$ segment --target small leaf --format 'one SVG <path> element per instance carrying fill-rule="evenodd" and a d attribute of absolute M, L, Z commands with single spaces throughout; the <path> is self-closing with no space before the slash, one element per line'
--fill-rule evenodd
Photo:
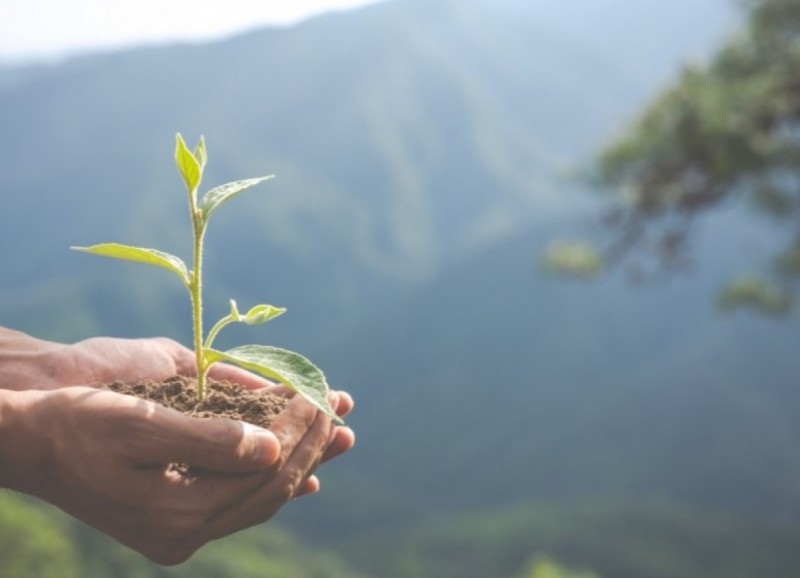
<path fill-rule="evenodd" d="M 176 139 L 175 161 L 187 188 L 190 193 L 194 193 L 199 185 L 202 177 L 202 169 L 201 164 L 198 159 L 188 148 L 180 133 L 177 133 Z"/>
<path fill-rule="evenodd" d="M 90 247 L 71 247 L 71 249 L 81 252 L 113 258 L 150 264 L 165 268 L 176 274 L 188 288 L 190 282 L 188 270 L 184 262 L 178 257 L 158 250 L 136 247 L 113 243 L 95 245 Z"/>
<path fill-rule="evenodd" d="M 203 354 L 208 363 L 220 361 L 229 362 L 260 374 L 265 377 L 276 380 L 303 397 L 338 423 L 342 422 L 328 403 L 328 386 L 322 371 L 300 354 L 276 347 L 256 345 L 245 345 L 223 352 L 211 349 L 204 349 Z"/>
<path fill-rule="evenodd" d="M 209 190 L 202 198 L 199 203 L 199 208 L 202 214 L 204 223 L 207 223 L 213 213 L 224 203 L 243 191 L 260 183 L 270 179 L 274 178 L 274 174 L 262 177 L 249 179 L 227 183 Z"/>
<path fill-rule="evenodd" d="M 196 146 L 194 150 L 194 156 L 198 162 L 200 169 L 201 175 L 203 171 L 207 162 L 207 156 L 204 136 L 201 135 Z"/>
<path fill-rule="evenodd" d="M 249 325 L 256 325 L 265 323 L 276 317 L 281 315 L 286 312 L 286 308 L 278 308 L 271 305 L 262 304 L 252 307 L 244 317 L 238 320 Z"/>
<path fill-rule="evenodd" d="M 240 322 L 242 319 L 241 315 L 238 310 L 237 305 L 235 300 L 231 299 L 230 302 L 230 309 L 231 307 L 230 318 L 236 322 Z"/>

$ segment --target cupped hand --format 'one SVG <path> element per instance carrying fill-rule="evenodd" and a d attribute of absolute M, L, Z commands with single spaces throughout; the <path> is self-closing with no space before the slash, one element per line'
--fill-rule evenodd
<path fill-rule="evenodd" d="M 116 381 L 159 381 L 177 374 L 190 376 L 196 374 L 195 357 L 193 352 L 175 341 L 167 338 L 127 339 L 103 337 L 92 338 L 72 344 L 64 344 L 37 339 L 21 332 L 0 327 L 0 389 L 21 390 L 52 390 L 73 386 L 94 385 Z M 254 374 L 234 366 L 219 363 L 212 366 L 209 375 L 215 379 L 231 381 L 249 389 L 269 388 L 275 392 L 287 394 L 285 390 Z M 348 427 L 338 427 L 325 457 L 326 461 L 347 451 L 354 445 L 354 434 Z M 337 392 L 338 400 L 337 414 L 343 418 L 353 409 L 352 397 L 343 392 Z M 313 493 L 319 489 L 319 481 L 312 477 L 303 493 Z"/>
<path fill-rule="evenodd" d="M 55 389 L 63 387 L 81 385 L 95 385 L 119 380 L 129 382 L 148 380 L 159 381 L 177 374 L 191 376 L 196 374 L 196 365 L 194 353 L 176 341 L 166 338 L 129 339 L 102 337 L 91 338 L 72 344 L 64 344 L 40 340 L 18 332 L 0 328 L 0 358 L 5 370 L 0 375 L 0 388 L 21 390 L 26 389 Z M 269 382 L 245 370 L 225 364 L 215 364 L 211 369 L 210 376 L 217 379 L 232 381 L 250 389 L 268 386 Z"/>
<path fill-rule="evenodd" d="M 305 491 L 316 466 L 325 458 L 326 449 L 337 440 L 336 428 L 329 418 L 301 398 L 295 398 L 267 431 L 230 420 L 206 420 L 188 417 L 153 403 L 93 388 L 70 387 L 29 396 L 13 421 L 16 446 L 4 456 L 18 472 L 6 485 L 46 500 L 160 564 L 179 564 L 208 542 L 267 520 L 290 500 Z M 169 467 L 174 463 L 187 463 L 193 467 L 188 478 Z"/>
<path fill-rule="evenodd" d="M 267 431 L 232 420 L 209 420 L 189 417 L 151 402 L 83 386 L 113 381 L 158 380 L 177 374 L 193 375 L 194 354 L 173 340 L 94 338 L 71 345 L 43 341 L 0 327 L 0 402 L 13 398 L 13 411 L 2 413 L 0 425 L 10 435 L 0 441 L 1 485 L 39 496 L 161 564 L 180 563 L 207 542 L 269 519 L 290 499 L 319 490 L 320 483 L 313 473 L 318 465 L 351 449 L 355 437 L 349 428 L 335 426 L 330 419 L 300 397 L 295 397 Z M 210 375 L 252 388 L 266 387 L 291 394 L 240 368 L 217 364 Z M 353 408 L 352 398 L 343 392 L 331 393 L 331 404 L 342 418 Z M 190 477 L 181 476 L 170 467 L 175 463 L 190 464 Z"/>

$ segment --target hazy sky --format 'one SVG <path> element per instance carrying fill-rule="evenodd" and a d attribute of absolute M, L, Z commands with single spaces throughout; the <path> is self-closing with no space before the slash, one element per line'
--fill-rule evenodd
<path fill-rule="evenodd" d="M 66 54 L 95 49 L 112 48 L 135 44 L 182 39 L 196 40 L 218 37 L 266 24 L 288 24 L 325 11 L 352 8 L 372 3 L 377 0 L 129 0 L 124 2 L 115 0 L 0 0 L 0 62 L 15 62 L 57 58 Z"/>

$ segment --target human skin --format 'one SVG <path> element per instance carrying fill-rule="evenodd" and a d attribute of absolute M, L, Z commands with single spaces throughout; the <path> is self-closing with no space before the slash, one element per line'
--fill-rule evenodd
<path fill-rule="evenodd" d="M 207 542 L 266 521 L 292 498 L 319 490 L 319 480 L 312 474 L 319 464 L 351 449 L 355 439 L 350 429 L 338 426 L 300 397 L 294 398 L 267 430 L 232 420 L 205 420 L 189 417 L 151 402 L 85 386 L 115 380 L 161 379 L 176 374 L 192 375 L 194 354 L 171 340 L 161 338 L 137 340 L 97 338 L 69 345 L 39 340 L 19 332 L 0 328 L 0 486 L 28 493 L 48 501 L 158 563 L 168 565 L 183 562 Z M 252 389 L 268 386 L 264 380 L 237 368 L 218 364 L 212 370 L 212 377 L 234 381 Z M 341 417 L 352 409 L 352 399 L 344 392 L 331 393 L 331 403 Z M 192 465 L 190 477 L 182 477 L 169 469 L 172 462 Z"/>

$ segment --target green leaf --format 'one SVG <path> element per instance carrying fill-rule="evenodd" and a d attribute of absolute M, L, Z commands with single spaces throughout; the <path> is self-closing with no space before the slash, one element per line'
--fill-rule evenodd
<path fill-rule="evenodd" d="M 286 312 L 286 308 L 280 308 L 265 304 L 256 305 L 249 310 L 246 315 L 242 315 L 238 310 L 236 300 L 230 299 L 230 312 L 229 317 L 231 321 L 244 323 L 250 325 L 262 324 L 272 319 L 281 315 Z"/>
<path fill-rule="evenodd" d="M 190 193 L 194 193 L 199 185 L 202 177 L 202 168 L 201 163 L 195 155 L 188 148 L 180 133 L 177 133 L 176 138 L 175 161 L 187 188 Z M 202 150 L 202 154 L 205 155 L 205 146 L 198 144 L 198 148 Z"/>
<path fill-rule="evenodd" d="M 245 345 L 223 352 L 211 349 L 204 350 L 203 354 L 208 363 L 220 361 L 229 362 L 257 373 L 265 377 L 276 380 L 302 396 L 338 423 L 342 422 L 328 403 L 328 386 L 322 371 L 306 358 L 297 353 L 276 347 L 256 345 Z"/>
<path fill-rule="evenodd" d="M 240 317 L 239 321 L 240 321 L 248 325 L 256 325 L 265 323 L 281 315 L 286 312 L 286 308 L 278 308 L 271 305 L 261 304 L 250 309 L 244 317 Z"/>
<path fill-rule="evenodd" d="M 207 162 L 207 156 L 204 136 L 201 135 L 195 148 L 193 153 L 199 164 L 201 173 L 201 175 L 203 171 Z"/>
<path fill-rule="evenodd" d="M 203 217 L 203 222 L 207 223 L 211 216 L 221 205 L 240 193 L 245 190 L 267 180 L 274 178 L 274 174 L 262 177 L 249 179 L 227 183 L 209 190 L 202 198 L 199 203 L 199 208 Z"/>
<path fill-rule="evenodd" d="M 71 247 L 73 250 L 86 253 L 124 260 L 146 263 L 162 267 L 175 273 L 188 288 L 190 281 L 189 272 L 184 262 L 179 257 L 157 250 L 112 243 L 83 247 Z"/>

